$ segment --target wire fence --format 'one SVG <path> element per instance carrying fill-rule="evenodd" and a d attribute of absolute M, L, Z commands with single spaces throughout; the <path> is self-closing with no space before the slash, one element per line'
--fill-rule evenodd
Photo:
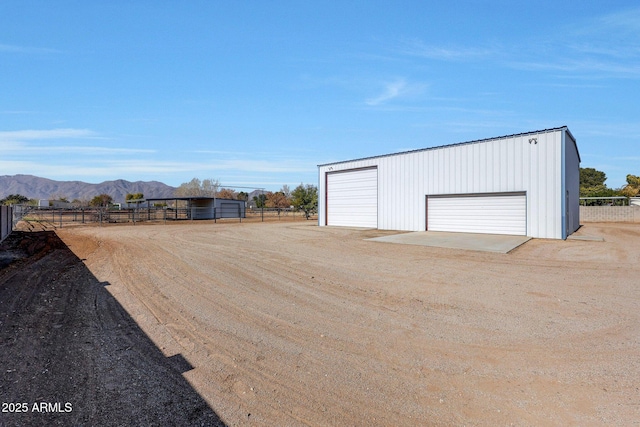
<path fill-rule="evenodd" d="M 202 207 L 186 207 L 181 208 L 167 207 L 145 207 L 121 209 L 95 208 L 66 208 L 38 207 L 22 205 L 18 206 L 20 213 L 19 217 L 14 214 L 14 225 L 21 220 L 25 221 L 30 229 L 34 228 L 36 224 L 49 228 L 59 228 L 87 224 L 94 224 L 101 225 L 114 224 L 163 223 L 179 221 L 195 221 L 206 220 L 215 222 L 222 221 L 252 222 L 279 221 L 295 221 L 307 219 L 304 212 L 291 209 L 264 208 L 260 209 L 239 209 L 235 206 L 226 208 Z M 310 219 L 318 218 L 312 215 Z"/>
<path fill-rule="evenodd" d="M 611 197 L 579 197 L 579 204 L 582 206 L 628 206 L 631 204 L 631 200 L 629 198 L 622 196 L 615 196 Z"/>

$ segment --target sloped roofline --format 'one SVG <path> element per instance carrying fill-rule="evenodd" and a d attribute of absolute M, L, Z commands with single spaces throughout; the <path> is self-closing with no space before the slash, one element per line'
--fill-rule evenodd
<path fill-rule="evenodd" d="M 340 164 L 358 161 L 374 159 L 421 152 L 464 145 L 472 144 L 516 137 L 565 130 L 572 140 L 577 151 L 579 162 L 580 160 L 580 156 L 575 139 L 569 130 L 567 126 L 562 126 L 560 127 L 515 134 L 469 141 L 419 149 L 405 151 L 381 155 L 372 156 L 354 159 L 335 162 L 331 162 L 318 165 L 319 168 L 324 166 Z"/>

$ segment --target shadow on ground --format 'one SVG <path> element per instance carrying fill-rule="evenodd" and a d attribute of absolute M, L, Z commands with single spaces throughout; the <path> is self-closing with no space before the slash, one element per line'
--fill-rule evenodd
<path fill-rule="evenodd" d="M 100 283 L 53 231 L 33 232 L 16 232 L 0 245 L 0 404 L 0 426 L 37 425 L 68 425 L 225 426 L 217 415 L 181 374 L 193 368 L 181 354 L 166 357 L 106 289 L 107 283 Z"/>

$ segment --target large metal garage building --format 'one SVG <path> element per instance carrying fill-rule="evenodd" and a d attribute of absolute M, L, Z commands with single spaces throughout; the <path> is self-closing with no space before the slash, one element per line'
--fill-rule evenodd
<path fill-rule="evenodd" d="M 436 231 L 522 235 L 540 238 L 565 239 L 579 227 L 579 173 L 580 157 L 575 139 L 567 127 L 550 129 L 386 155 L 319 165 L 319 184 L 318 209 L 320 226 L 368 227 L 389 230 Z"/>

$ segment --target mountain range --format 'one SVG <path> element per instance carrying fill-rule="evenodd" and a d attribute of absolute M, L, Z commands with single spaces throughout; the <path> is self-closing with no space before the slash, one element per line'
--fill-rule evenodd
<path fill-rule="evenodd" d="M 0 200 L 12 194 L 19 194 L 32 199 L 59 199 L 63 197 L 70 201 L 75 199 L 87 201 L 100 194 L 109 194 L 115 202 L 124 202 L 127 193 L 143 193 L 145 197 L 155 197 L 159 198 L 172 197 L 176 188 L 157 181 L 140 181 L 132 182 L 121 179 L 94 184 L 78 181 L 57 181 L 36 176 L 18 174 L 20 175 L 8 175 L 0 176 Z"/>

